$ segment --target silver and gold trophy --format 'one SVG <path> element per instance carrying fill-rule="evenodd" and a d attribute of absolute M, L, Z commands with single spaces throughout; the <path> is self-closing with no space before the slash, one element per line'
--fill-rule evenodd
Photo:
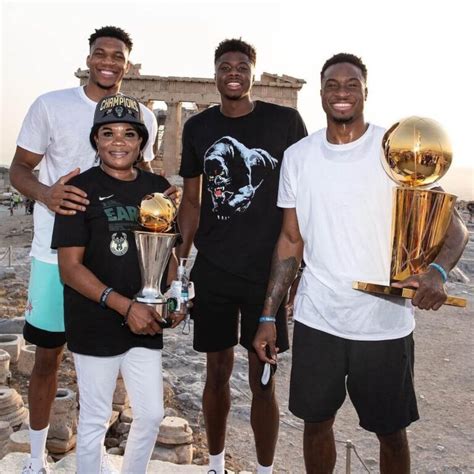
<path fill-rule="evenodd" d="M 437 182 L 447 171 L 452 161 L 452 150 L 448 136 L 437 122 L 428 118 L 410 117 L 396 123 L 385 133 L 382 143 L 382 164 L 389 177 L 400 186 L 394 189 L 392 224 L 392 238 L 390 283 L 400 281 L 410 276 L 425 272 L 428 266 L 436 257 L 442 245 L 454 211 L 456 196 L 439 191 L 423 189 Z M 412 299 L 416 290 L 376 284 L 368 282 L 355 281 L 352 285 L 354 289 L 372 293 L 399 296 Z M 466 306 L 466 299 L 449 296 L 444 304 L 462 307 Z"/>
<path fill-rule="evenodd" d="M 171 230 L 177 213 L 177 209 L 172 200 L 161 193 L 154 193 L 144 197 L 139 207 L 139 223 L 146 230 L 138 230 L 134 232 L 138 255 L 142 284 L 140 291 L 133 299 L 138 302 L 153 306 L 161 318 L 158 322 L 162 328 L 171 327 L 171 322 L 168 318 L 169 312 L 174 308 L 174 302 L 164 296 L 160 291 L 162 277 L 179 234 L 166 232 Z"/>

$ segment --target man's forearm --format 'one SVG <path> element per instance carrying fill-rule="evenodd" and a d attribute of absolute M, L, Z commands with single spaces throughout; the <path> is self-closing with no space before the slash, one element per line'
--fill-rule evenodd
<path fill-rule="evenodd" d="M 280 237 L 273 255 L 271 270 L 264 306 L 263 315 L 275 315 L 282 301 L 295 277 L 301 262 L 303 246 L 301 242 L 296 243 L 292 243 Z"/>
<path fill-rule="evenodd" d="M 32 169 L 26 165 L 17 163 L 12 163 L 10 170 L 10 180 L 12 185 L 22 194 L 27 197 L 36 201 L 44 202 L 44 194 L 48 187 L 42 183 L 40 183 L 36 175 L 34 174 Z"/>
<path fill-rule="evenodd" d="M 455 210 L 446 234 L 446 237 L 444 243 L 434 262 L 440 265 L 448 272 L 454 267 L 460 258 L 468 241 L 469 237 L 467 229 L 464 223 L 456 210 Z"/>
<path fill-rule="evenodd" d="M 178 215 L 178 223 L 183 242 L 176 248 L 176 255 L 179 261 L 180 258 L 188 258 L 196 232 L 199 224 L 199 220 L 200 206 L 183 200 Z"/>

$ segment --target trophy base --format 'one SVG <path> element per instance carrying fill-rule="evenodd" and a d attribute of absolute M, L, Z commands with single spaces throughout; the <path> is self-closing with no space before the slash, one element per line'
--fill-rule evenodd
<path fill-rule="evenodd" d="M 364 282 L 358 281 L 354 281 L 352 285 L 352 289 L 376 294 L 402 297 L 408 299 L 412 299 L 417 291 L 409 288 L 396 288 L 396 287 Z M 448 295 L 447 300 L 442 304 L 458 307 L 466 307 L 467 303 L 467 299 Z"/>

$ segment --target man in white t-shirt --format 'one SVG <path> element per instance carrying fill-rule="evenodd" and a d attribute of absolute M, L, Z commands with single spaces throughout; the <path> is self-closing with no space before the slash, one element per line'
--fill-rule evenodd
<path fill-rule="evenodd" d="M 96 104 L 101 98 L 118 92 L 123 78 L 130 66 L 129 57 L 132 47 L 131 37 L 119 27 L 107 26 L 97 30 L 89 37 L 90 53 L 87 59 L 89 78 L 86 86 L 50 92 L 41 96 L 32 104 L 25 119 L 17 141 L 17 148 L 10 170 L 11 182 L 22 194 L 36 201 L 34 208 L 34 235 L 31 253 L 32 261 L 24 335 L 26 340 L 37 345 L 34 368 L 30 379 L 29 394 L 31 457 L 22 472 L 31 474 L 48 470 L 44 455 L 51 406 L 57 391 L 57 373 L 65 342 L 63 308 L 63 288 L 59 275 L 57 263 L 57 253 L 50 248 L 55 213 L 68 215 L 84 211 L 89 202 L 85 192 L 66 183 L 74 176 L 98 163 L 89 140 Z M 142 106 L 145 122 L 151 138 L 143 153 L 145 162 L 153 160 L 153 146 L 157 132 L 156 119 L 150 110 Z M 151 171 L 149 163 L 142 162 L 140 166 Z M 39 164 L 39 178 L 32 172 Z"/>
<path fill-rule="evenodd" d="M 284 208 L 284 222 L 274 254 L 263 315 L 271 318 L 295 275 L 302 257 L 306 264 L 296 296 L 292 370 L 290 389 L 290 411 L 305 421 L 304 450 L 306 470 L 312 473 L 332 473 L 337 459 L 332 424 L 348 392 L 359 416 L 361 426 L 377 435 L 380 442 L 380 472 L 409 473 L 410 459 L 405 427 L 418 418 L 413 379 L 414 350 L 412 334 L 415 326 L 412 304 L 404 299 L 378 296 L 352 290 L 352 281 L 359 280 L 388 284 L 392 196 L 393 183 L 385 173 L 380 162 L 381 142 L 384 130 L 365 121 L 363 113 L 367 92 L 367 70 L 360 58 L 343 52 L 326 61 L 321 72 L 321 100 L 327 119 L 327 127 L 299 141 L 285 152 L 280 179 L 278 206 Z M 445 243 L 435 261 L 426 273 L 408 278 L 399 285 L 418 288 L 412 303 L 422 309 L 438 309 L 446 299 L 443 270 L 448 273 L 457 262 L 467 241 L 467 230 L 456 213 L 449 227 Z M 276 364 L 275 328 L 272 322 L 261 322 L 253 344 L 261 360 Z"/>

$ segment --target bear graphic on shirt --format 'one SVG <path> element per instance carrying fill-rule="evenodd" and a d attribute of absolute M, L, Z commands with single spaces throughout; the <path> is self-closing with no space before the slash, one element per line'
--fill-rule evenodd
<path fill-rule="evenodd" d="M 250 149 L 235 139 L 229 136 L 225 136 L 216 141 L 206 152 L 204 158 L 204 173 L 207 179 L 207 189 L 211 196 L 213 207 L 213 211 L 219 220 L 228 220 L 233 214 L 245 212 L 249 207 L 258 189 L 262 184 L 267 176 L 277 168 L 278 161 L 265 150 L 257 148 Z"/>

